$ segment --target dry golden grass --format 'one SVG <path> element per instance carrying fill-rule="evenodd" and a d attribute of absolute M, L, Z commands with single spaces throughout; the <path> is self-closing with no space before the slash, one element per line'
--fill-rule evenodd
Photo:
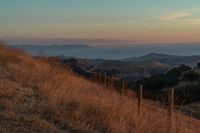
<path fill-rule="evenodd" d="M 68 70 L 64 69 L 56 60 L 50 61 L 45 58 L 34 58 L 22 51 L 13 49 L 2 45 L 0 48 L 0 125 L 0 132 L 61 132 L 100 133 L 165 133 L 169 132 L 168 127 L 167 115 L 166 110 L 154 105 L 150 104 L 150 102 L 145 102 L 140 116 L 137 113 L 137 104 L 135 100 L 129 97 L 122 96 L 114 91 L 107 90 L 101 86 L 88 81 L 77 76 Z M 180 114 L 177 113 L 172 132 L 176 132 L 187 133 L 196 131 L 189 128 L 179 121 L 178 117 Z M 181 115 L 181 118 L 185 119 L 188 117 Z"/>

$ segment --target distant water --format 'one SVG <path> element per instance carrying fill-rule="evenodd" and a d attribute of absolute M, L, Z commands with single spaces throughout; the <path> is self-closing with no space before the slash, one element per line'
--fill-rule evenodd
<path fill-rule="evenodd" d="M 195 43 L 195 44 L 190 43 L 186 44 L 187 43 L 183 44 L 144 44 L 140 45 L 135 44 L 131 45 L 122 45 L 124 44 L 118 45 L 110 45 L 110 44 L 106 46 L 105 43 L 102 47 L 101 45 L 97 46 L 92 46 L 91 48 L 87 48 L 81 49 L 83 48 L 71 49 L 59 49 L 55 50 L 51 49 L 43 49 L 37 48 L 37 46 L 34 48 L 26 48 L 25 50 L 32 54 L 36 55 L 39 53 L 45 53 L 50 56 L 58 56 L 63 55 L 67 57 L 85 58 L 94 59 L 100 58 L 105 59 L 121 59 L 125 58 L 134 57 L 145 55 L 151 53 L 161 53 L 165 54 L 182 55 L 186 55 L 184 56 L 191 55 L 200 55 L 200 44 Z"/>

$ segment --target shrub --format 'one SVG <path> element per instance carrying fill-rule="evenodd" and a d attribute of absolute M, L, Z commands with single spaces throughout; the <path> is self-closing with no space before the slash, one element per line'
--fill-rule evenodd
<path fill-rule="evenodd" d="M 193 70 L 186 72 L 183 74 L 183 80 L 188 81 L 194 81 L 198 80 L 200 75 L 196 72 Z"/>

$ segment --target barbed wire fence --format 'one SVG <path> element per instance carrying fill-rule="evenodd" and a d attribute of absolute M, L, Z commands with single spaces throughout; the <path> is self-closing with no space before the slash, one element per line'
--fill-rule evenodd
<path fill-rule="evenodd" d="M 166 102 L 164 103 L 157 101 L 153 101 L 152 103 L 148 102 L 149 103 L 142 102 L 146 100 L 144 98 L 143 100 L 143 95 L 144 89 L 143 91 L 143 86 L 141 85 L 136 89 L 130 89 L 125 81 L 120 79 L 113 76 L 109 76 L 106 72 L 102 73 L 103 72 L 98 72 L 100 73 L 95 73 L 91 76 L 90 80 L 105 87 L 107 89 L 111 89 L 116 91 L 120 93 L 124 96 L 129 96 L 129 93 L 126 93 L 126 90 L 132 90 L 133 92 L 131 96 L 134 100 L 135 101 L 137 101 L 137 112 L 139 116 L 140 116 L 142 112 L 142 108 L 145 108 L 149 110 L 155 111 L 158 106 L 166 110 L 166 114 L 165 112 L 164 115 L 167 116 L 168 122 L 168 131 L 169 133 L 174 132 L 181 132 L 181 127 L 185 127 L 190 128 L 191 132 L 198 133 L 200 132 L 200 123 L 199 118 L 195 118 L 193 113 L 189 112 L 184 112 L 180 107 L 180 106 L 175 104 L 175 100 L 176 96 L 174 88 L 169 89 L 168 91 L 167 98 L 169 100 L 162 100 Z M 174 122 L 175 124 L 177 126 L 174 126 Z M 157 98 L 160 99 L 160 98 L 161 97 Z"/>

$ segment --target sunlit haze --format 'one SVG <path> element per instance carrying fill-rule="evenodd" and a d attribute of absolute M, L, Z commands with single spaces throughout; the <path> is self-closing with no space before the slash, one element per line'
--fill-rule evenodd
<path fill-rule="evenodd" d="M 200 42 L 200 0 L 169 0 L 167 1 L 159 0 L 88 0 L 0 0 L 0 40 L 65 40 L 71 42 L 139 42 Z"/>

